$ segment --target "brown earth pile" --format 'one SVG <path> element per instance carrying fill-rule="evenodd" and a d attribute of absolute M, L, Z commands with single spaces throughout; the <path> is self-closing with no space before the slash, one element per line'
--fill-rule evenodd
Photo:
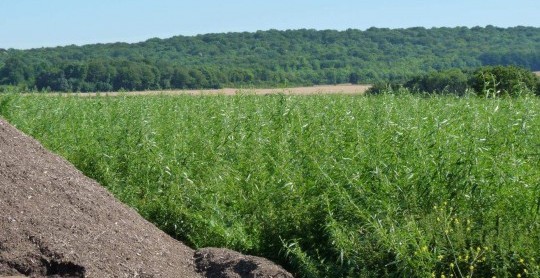
<path fill-rule="evenodd" d="M 67 161 L 47 151 L 37 142 L 0 119 L 0 276 L 61 277 L 292 277 L 288 272 L 266 260 L 241 254 L 225 249 L 202 249 L 197 252 L 170 237 L 139 216 L 136 211 L 119 202 L 105 189 L 96 182 L 85 176 Z"/>

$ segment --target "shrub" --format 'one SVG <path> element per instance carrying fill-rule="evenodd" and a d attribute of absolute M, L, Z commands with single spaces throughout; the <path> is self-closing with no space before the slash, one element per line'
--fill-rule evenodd
<path fill-rule="evenodd" d="M 414 92 L 441 93 L 449 93 L 463 95 L 468 86 L 468 75 L 459 69 L 451 69 L 445 71 L 437 72 L 433 72 L 426 75 L 415 77 L 404 84 L 404 87 Z"/>
<path fill-rule="evenodd" d="M 536 93 L 537 96 L 540 96 L 540 76 L 537 76 L 537 80 Z"/>
<path fill-rule="evenodd" d="M 385 93 L 390 93 L 394 92 L 395 89 L 399 88 L 399 85 L 394 83 L 376 83 L 366 91 L 366 94 L 369 95 L 377 95 Z"/>
<path fill-rule="evenodd" d="M 475 71 L 470 82 L 471 86 L 476 92 L 477 94 L 492 97 L 507 95 L 508 96 L 514 96 L 526 93 L 536 92 L 538 85 L 538 79 L 533 73 L 526 69 L 515 66 L 490 66 L 486 67 L 482 67 Z"/>

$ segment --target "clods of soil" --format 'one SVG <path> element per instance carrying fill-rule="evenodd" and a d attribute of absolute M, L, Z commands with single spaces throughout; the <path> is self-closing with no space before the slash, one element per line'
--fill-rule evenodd
<path fill-rule="evenodd" d="M 220 248 L 204 248 L 195 252 L 195 260 L 198 271 L 208 277 L 264 277 L 285 278 L 292 277 L 291 275 L 282 269 L 282 268 L 263 258 L 244 255 L 240 253 L 226 249 Z"/>

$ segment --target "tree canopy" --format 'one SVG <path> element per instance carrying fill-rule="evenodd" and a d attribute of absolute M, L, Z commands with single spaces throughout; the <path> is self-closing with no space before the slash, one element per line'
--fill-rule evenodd
<path fill-rule="evenodd" d="M 276 30 L 236 33 L 209 34 L 193 36 L 177 36 L 166 39 L 153 38 L 143 42 L 130 44 L 126 43 L 99 44 L 23 50 L 11 49 L 0 51 L 0 85 L 15 85 L 41 90 L 64 91 L 83 91 L 140 90 L 180 88 L 187 89 L 250 86 L 263 87 L 348 83 L 371 83 L 383 81 L 402 82 L 423 74 L 455 68 L 463 70 L 476 68 L 486 65 L 516 65 L 532 70 L 540 70 L 540 28 L 525 27 L 500 28 L 488 26 L 469 28 L 465 27 L 425 29 L 421 27 L 402 29 L 370 28 L 364 31 L 351 29 L 345 31 L 325 30 Z"/>
<path fill-rule="evenodd" d="M 511 96 L 516 96 L 526 94 L 535 94 L 540 96 L 540 77 L 529 70 L 521 67 L 511 65 L 507 66 L 483 66 L 473 70 L 468 69 L 462 70 L 457 68 L 440 71 L 433 71 L 428 73 L 415 76 L 403 83 L 393 82 L 385 82 L 377 83 L 369 89 L 368 94 L 376 94 L 394 92 L 399 88 L 404 87 L 408 92 L 424 94 L 444 94 L 463 95 L 468 92 L 473 92 L 478 95 L 488 97 Z"/>

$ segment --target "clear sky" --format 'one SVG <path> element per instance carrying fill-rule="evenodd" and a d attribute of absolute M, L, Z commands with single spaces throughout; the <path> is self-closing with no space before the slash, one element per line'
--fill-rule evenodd
<path fill-rule="evenodd" d="M 540 27 L 540 0 L 365 0 L 183 0 L 5 0 L 0 0 L 0 48 L 17 48 L 21 49 L 74 44 L 78 45 L 94 43 L 121 42 L 136 42 L 155 37 L 166 38 L 178 35 L 192 35 L 210 33 L 266 30 L 271 29 L 331 29 L 342 30 L 353 28 L 362 30 L 372 27 L 402 28 L 419 26 L 430 27 L 480 26 L 493 25 L 501 27 L 519 26 L 517 25 Z"/>

